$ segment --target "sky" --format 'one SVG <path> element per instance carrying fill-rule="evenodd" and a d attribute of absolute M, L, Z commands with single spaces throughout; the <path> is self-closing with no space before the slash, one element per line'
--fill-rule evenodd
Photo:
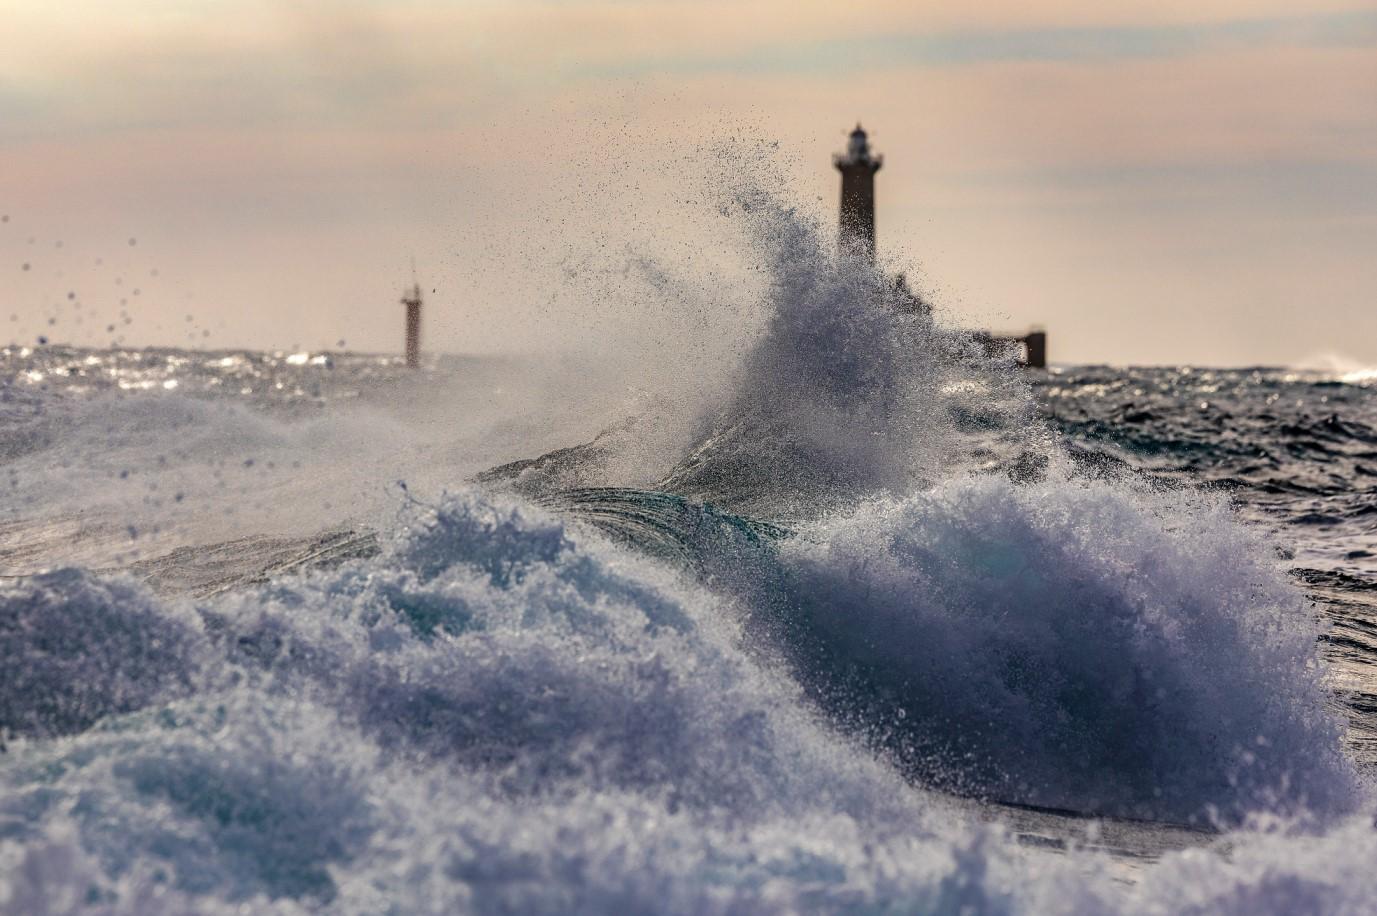
<path fill-rule="evenodd" d="M 1377 4 L 1326 0 L 989 1 L 981 4 L 911 0 L 457 0 L 423 3 L 406 0 L 0 0 L 0 323 L 10 340 L 106 344 L 388 351 L 401 347 L 401 291 L 415 269 L 427 291 L 426 346 L 451 353 L 529 352 L 622 337 L 681 347 L 680 331 L 727 322 L 750 244 L 713 209 L 714 170 L 745 170 L 831 230 L 839 184 L 829 158 L 860 119 L 887 162 L 877 177 L 879 250 L 886 269 L 903 270 L 937 303 L 944 321 L 1007 330 L 1046 327 L 1054 363 L 1377 366 Z"/>

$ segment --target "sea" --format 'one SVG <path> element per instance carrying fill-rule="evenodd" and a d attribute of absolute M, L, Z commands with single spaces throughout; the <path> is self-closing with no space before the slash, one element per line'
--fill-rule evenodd
<path fill-rule="evenodd" d="M 665 391 L 629 390 L 600 355 L 431 356 L 415 371 L 384 354 L 12 344 L 0 354 L 0 912 L 16 914 L 419 913 L 1369 913 L 1377 909 L 1372 779 L 1377 763 L 1377 371 L 1338 369 L 1077 366 L 1028 371 L 868 264 L 837 260 L 824 233 L 785 205 L 751 199 L 763 280 L 750 305 L 760 317 L 729 361 Z"/>

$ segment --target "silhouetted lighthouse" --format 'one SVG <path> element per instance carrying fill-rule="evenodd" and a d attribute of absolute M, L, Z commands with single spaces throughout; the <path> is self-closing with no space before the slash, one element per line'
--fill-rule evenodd
<path fill-rule="evenodd" d="M 405 329 L 405 343 L 406 365 L 412 369 L 420 365 L 420 341 L 422 294 L 419 284 L 413 279 L 413 287 L 405 293 L 400 302 L 406 306 Z"/>
<path fill-rule="evenodd" d="M 874 175 L 882 167 L 883 157 L 871 153 L 866 133 L 859 123 L 850 135 L 846 153 L 834 155 L 834 165 L 841 172 L 840 245 L 843 252 L 873 260 L 875 256 L 875 206 Z"/>

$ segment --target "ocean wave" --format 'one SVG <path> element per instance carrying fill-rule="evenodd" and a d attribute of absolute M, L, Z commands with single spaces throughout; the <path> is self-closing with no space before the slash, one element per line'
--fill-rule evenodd
<path fill-rule="evenodd" d="M 1030 467 L 1046 457 L 1045 428 L 1029 422 L 1035 411 L 1028 383 L 1007 353 L 989 353 L 970 332 L 938 325 L 928 302 L 872 263 L 834 255 L 830 232 L 759 179 L 757 165 L 729 142 L 717 153 L 735 165 L 712 194 L 724 214 L 746 226 L 750 259 L 766 281 L 748 309 L 765 317 L 759 331 L 743 342 L 739 364 L 723 378 L 704 379 L 694 403 L 667 408 L 662 401 L 643 414 L 609 427 L 592 440 L 494 468 L 479 476 L 485 483 L 505 482 L 518 492 L 539 497 L 572 487 L 647 487 L 758 518 L 785 522 L 822 516 L 878 493 L 903 494 L 926 486 L 960 468 L 989 464 Z"/>
<path fill-rule="evenodd" d="M 992 476 L 947 483 L 906 499 L 868 505 L 848 517 L 821 523 L 780 545 L 794 654 L 807 682 L 830 708 L 857 716 L 909 770 L 939 784 L 1004 800 L 1156 819 L 1237 821 L 1256 809 L 1341 813 L 1357 802 L 1355 775 L 1340 746 L 1341 727 L 1330 710 L 1315 653 L 1320 629 L 1298 593 L 1255 538 L 1240 531 L 1224 504 L 1182 494 L 1132 493 L 1126 485 L 1054 478 L 1027 486 Z"/>
<path fill-rule="evenodd" d="M 196 616 L 184 608 L 166 608 L 132 581 L 120 578 L 99 579 L 81 571 L 67 569 L 0 586 L 0 666 L 4 671 L 4 687 L 0 689 L 0 736 L 50 737 L 81 732 L 107 716 L 128 712 L 192 691 L 203 663 L 204 642 Z"/>
<path fill-rule="evenodd" d="M 1377 380 L 1377 367 L 1337 353 L 1324 353 L 1312 355 L 1294 364 L 1293 369 L 1312 378 L 1318 377 L 1346 384 L 1366 386 Z"/>
<path fill-rule="evenodd" d="M 753 619 L 772 610 L 737 585 L 724 595 L 531 505 L 465 492 L 430 506 L 413 504 L 378 556 L 191 604 L 158 600 L 136 585 L 69 571 L 13 591 L 2 609 L 16 634 L 83 602 L 140 634 L 132 643 L 162 647 L 155 660 L 90 634 L 90 671 L 146 672 L 145 689 L 130 700 L 80 702 L 81 718 L 35 707 L 0 767 L 0 859 L 10 864 L 0 900 L 11 911 L 41 899 L 120 912 L 292 905 L 343 912 L 818 911 L 906 903 L 916 909 L 1075 913 L 1127 902 L 1110 881 L 1083 883 L 1071 862 L 1039 861 L 1033 882 L 1021 852 L 911 784 L 853 733 L 852 722 L 822 716 L 807 684 L 779 675 L 777 652 L 754 643 Z M 1101 490 L 1011 492 L 986 480 L 837 520 L 756 548 L 777 557 L 794 623 L 811 613 L 808 632 L 785 626 L 786 638 L 828 638 L 892 685 L 916 736 L 928 729 L 1001 785 L 1039 786 L 1168 815 L 1212 803 L 1225 811 L 1264 800 L 1284 812 L 1304 801 L 1329 814 L 1352 806 L 1353 776 L 1343 765 L 1301 642 L 1307 627 L 1282 618 L 1270 577 L 1204 519 L 1182 530 Z M 21 667 L 46 665 L 44 644 L 17 636 L 6 651 Z M 1238 900 L 1250 900 L 1263 876 L 1229 871 Z M 1111 588 L 1133 543 L 1143 575 Z M 27 682 L 4 680 L 4 709 L 22 708 Z M 1245 766 L 1232 741 L 1267 736 Z M 1185 888 L 1168 882 L 1163 899 L 1184 900 Z M 1124 749 L 1145 749 L 1144 763 L 1124 759 Z M 1167 791 L 1160 799 L 1145 792 L 1152 778 Z M 85 887 L 79 902 L 57 888 Z"/>

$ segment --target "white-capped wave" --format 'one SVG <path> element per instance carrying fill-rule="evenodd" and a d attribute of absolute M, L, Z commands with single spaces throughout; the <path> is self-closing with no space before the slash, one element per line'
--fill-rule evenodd
<path fill-rule="evenodd" d="M 1163 494 L 1052 474 L 1042 483 L 1015 485 L 1002 477 L 957 479 L 900 500 L 867 504 L 848 517 L 821 522 L 781 546 L 794 653 L 813 690 L 838 710 L 854 709 L 883 725 L 883 743 L 912 770 L 955 788 L 1012 801 L 1157 819 L 1239 819 L 1258 809 L 1342 813 L 1357 803 L 1355 775 L 1340 746 L 1341 724 L 1330 709 L 1317 658 L 1320 626 L 1259 539 L 1241 530 L 1224 503 L 1188 494 Z"/>
<path fill-rule="evenodd" d="M 29 912 L 327 911 L 332 912 L 797 912 L 876 908 L 1013 913 L 1166 912 L 1183 907 L 1242 912 L 1262 901 L 1340 907 L 1372 898 L 1354 858 L 1377 846 L 1370 828 L 1235 836 L 1233 862 L 1212 853 L 1175 854 L 1133 890 L 1109 880 L 1096 853 L 1058 857 L 1021 851 L 996 829 L 975 826 L 905 780 L 846 729 L 821 717 L 802 689 L 752 646 L 739 601 L 683 582 L 676 573 L 528 506 L 469 493 L 413 509 L 379 557 L 187 606 L 82 573 L 62 573 L 0 605 L 7 624 L 65 615 L 63 598 L 101 604 L 115 620 L 132 619 L 148 645 L 198 645 L 195 661 L 153 665 L 194 685 L 157 686 L 132 705 L 99 707 L 63 741 L 18 738 L 0 761 L 0 911 Z M 1283 770 L 1300 780 L 1290 797 L 1335 805 L 1351 777 L 1327 750 L 1333 737 L 1300 650 L 1300 629 L 1277 618 L 1268 570 L 1239 557 L 1236 541 L 1212 542 L 1208 514 L 1181 530 L 1094 487 L 1070 494 L 1045 486 L 1014 495 L 986 482 L 938 492 L 923 501 L 873 509 L 799 537 L 780 558 L 795 584 L 812 584 L 814 612 L 834 607 L 878 665 L 927 663 L 931 701 L 908 714 L 949 729 L 940 706 L 979 703 L 1017 728 L 1028 758 L 998 757 L 1027 783 L 1063 787 L 1094 776 L 1115 713 L 1130 745 L 1146 736 L 1181 756 L 1183 775 L 1165 806 L 1215 790 L 1220 807 L 1262 797 Z M 1152 664 L 1167 695 L 1147 700 L 1195 707 L 1133 711 L 1131 681 Z M 1261 729 L 1272 738 L 1251 780 L 1227 742 Z M 1120 570 L 1130 540 L 1152 572 L 1117 591 L 1094 571 Z M 93 670 L 127 669 L 127 652 L 91 653 Z M 1057 709 L 1062 689 L 1104 692 Z M 1240 787 L 1208 781 L 1234 764 Z M 46 651 L 19 638 L 15 661 Z M 922 646 L 944 614 L 946 641 Z M 1245 657 L 1196 665 L 1203 651 Z M 0 684 L 8 710 L 20 684 Z M 1193 743 L 1211 726 L 1225 730 L 1204 745 Z"/>

